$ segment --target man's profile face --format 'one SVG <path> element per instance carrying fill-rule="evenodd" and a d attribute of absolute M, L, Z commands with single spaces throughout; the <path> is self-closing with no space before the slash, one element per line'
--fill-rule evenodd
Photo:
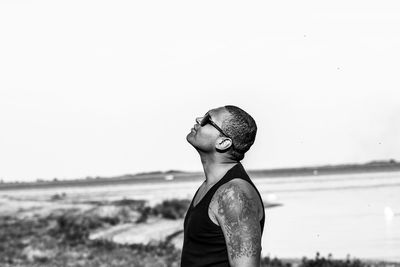
<path fill-rule="evenodd" d="M 218 108 L 209 110 L 203 117 L 196 118 L 196 123 L 191 130 L 191 131 L 186 138 L 189 143 L 198 150 L 205 151 L 213 151 L 215 148 L 216 141 L 220 136 L 220 132 L 214 127 L 210 124 L 205 124 L 204 126 L 200 126 L 200 124 L 205 115 L 210 115 L 212 121 L 216 124 L 221 128 L 224 120 L 230 115 L 228 111 L 223 107 Z"/>

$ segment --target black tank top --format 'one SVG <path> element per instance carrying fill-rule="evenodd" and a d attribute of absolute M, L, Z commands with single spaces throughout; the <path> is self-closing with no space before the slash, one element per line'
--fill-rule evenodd
<path fill-rule="evenodd" d="M 250 183 L 254 188 L 259 196 L 262 203 L 263 203 L 259 192 L 247 174 L 242 165 L 239 163 L 233 167 L 214 185 L 209 190 L 195 207 L 193 207 L 193 202 L 199 190 L 198 190 L 193 198 L 184 220 L 184 240 L 181 259 L 181 267 L 203 267 L 207 266 L 220 267 L 229 267 L 228 253 L 224 236 L 221 227 L 215 224 L 208 216 L 208 210 L 210 202 L 214 194 L 220 186 L 236 178 L 240 178 Z M 263 216 L 260 222 L 261 232 L 263 232 L 265 218 L 264 205 L 262 204 L 263 208 Z"/>

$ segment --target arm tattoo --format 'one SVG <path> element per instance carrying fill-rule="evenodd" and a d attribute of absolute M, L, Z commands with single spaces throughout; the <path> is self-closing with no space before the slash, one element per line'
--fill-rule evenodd
<path fill-rule="evenodd" d="M 257 209 L 257 202 L 252 198 L 245 194 L 239 186 L 235 184 L 227 184 L 218 195 L 217 201 L 218 205 L 218 213 L 223 223 L 219 225 L 224 228 L 228 250 L 232 259 L 236 259 L 242 257 L 251 257 L 259 255 L 261 248 L 261 232 Z"/>

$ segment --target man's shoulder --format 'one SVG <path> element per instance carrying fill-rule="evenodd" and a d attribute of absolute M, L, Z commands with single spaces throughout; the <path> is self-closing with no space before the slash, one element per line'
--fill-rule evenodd
<path fill-rule="evenodd" d="M 213 212 L 213 214 L 217 217 L 228 211 L 236 213 L 241 213 L 243 210 L 243 208 L 251 209 L 257 214 L 261 215 L 262 205 L 261 200 L 254 186 L 247 181 L 243 179 L 239 178 L 235 178 L 220 186 L 216 191 L 212 199 L 210 204 L 210 208 Z"/>
<path fill-rule="evenodd" d="M 240 196 L 245 195 L 248 197 L 253 198 L 257 197 L 258 199 L 258 195 L 257 192 L 255 188 L 251 183 L 244 179 L 240 178 L 235 178 L 225 183 L 218 188 L 213 197 L 217 197 L 221 195 L 228 195 L 232 197 L 242 197 Z"/>

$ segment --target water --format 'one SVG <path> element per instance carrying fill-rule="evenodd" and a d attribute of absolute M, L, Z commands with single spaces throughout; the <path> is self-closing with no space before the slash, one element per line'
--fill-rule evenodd
<path fill-rule="evenodd" d="M 281 178 L 275 181 L 258 179 L 254 180 L 265 198 L 274 198 L 285 206 L 267 210 L 265 234 L 263 238 L 263 254 L 281 257 L 314 257 L 317 251 L 326 256 L 331 252 L 334 258 L 345 258 L 349 253 L 352 257 L 374 259 L 381 259 L 393 261 L 400 261 L 400 173 L 373 173 L 368 174 L 324 176 L 289 178 Z"/>
<path fill-rule="evenodd" d="M 266 210 L 266 223 L 262 242 L 263 248 L 262 254 L 284 258 L 299 258 L 306 256 L 312 259 L 318 251 L 325 257 L 331 252 L 334 258 L 345 258 L 349 253 L 351 257 L 366 259 L 376 259 L 400 262 L 400 172 L 377 173 L 277 178 L 261 178 L 253 179 L 263 197 L 264 201 L 273 201 L 284 205 Z M 77 201 L 84 200 L 97 200 L 129 198 L 146 199 L 153 204 L 169 198 L 192 198 L 200 182 L 183 182 L 170 181 L 150 184 L 104 185 L 78 188 L 74 187 L 52 188 L 31 190 L 27 189 L 1 192 L 1 194 L 26 199 L 48 199 L 52 194 L 65 192 L 67 196 Z"/>

